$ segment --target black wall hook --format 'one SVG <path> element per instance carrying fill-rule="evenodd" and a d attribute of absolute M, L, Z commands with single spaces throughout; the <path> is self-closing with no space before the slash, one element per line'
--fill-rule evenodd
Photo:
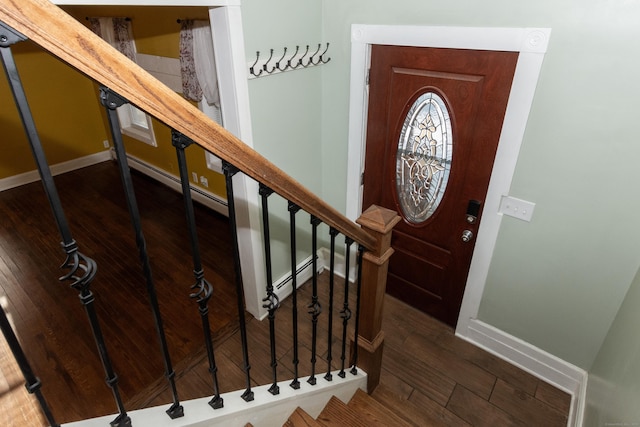
<path fill-rule="evenodd" d="M 320 62 L 324 64 L 328 63 L 331 59 L 332 58 L 327 58 L 325 62 L 324 56 L 327 52 L 329 48 L 330 44 L 331 43 L 327 42 L 326 47 L 326 48 L 322 54 L 320 56 Z"/>
<path fill-rule="evenodd" d="M 255 75 L 253 76 L 258 77 L 263 73 L 263 69 L 259 69 L 261 70 L 257 73 L 255 71 L 255 67 L 257 64 L 259 60 L 260 56 L 260 51 L 257 51 L 256 54 L 256 59 L 254 63 L 250 68 L 250 74 Z"/>
<path fill-rule="evenodd" d="M 307 66 L 312 65 L 318 65 L 320 62 L 320 57 L 318 57 L 317 61 L 315 60 L 314 59 L 318 53 L 319 53 L 322 45 L 319 42 L 317 49 L 311 56 L 307 65 Z"/>
<path fill-rule="evenodd" d="M 276 67 L 274 65 L 269 71 L 268 66 L 269 62 L 271 61 L 273 57 L 274 49 L 270 49 L 270 55 L 266 62 L 264 63 L 262 68 L 263 70 L 264 71 L 269 74 L 273 73 L 275 71 Z"/>
<path fill-rule="evenodd" d="M 276 63 L 276 68 L 280 71 L 284 71 L 288 69 L 289 64 L 284 65 L 284 68 L 281 68 L 280 65 L 283 61 L 286 56 L 287 52 L 287 47 L 284 47 L 284 51 L 282 56 Z"/>
<path fill-rule="evenodd" d="M 294 69 L 297 67 L 292 65 L 293 59 L 295 58 L 299 51 L 299 46 L 296 46 L 296 50 L 292 56 L 288 61 L 288 68 Z"/>

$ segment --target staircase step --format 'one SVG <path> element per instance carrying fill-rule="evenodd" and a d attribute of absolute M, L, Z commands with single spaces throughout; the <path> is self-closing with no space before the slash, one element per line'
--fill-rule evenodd
<path fill-rule="evenodd" d="M 291 415 L 282 427 L 322 427 L 322 425 L 315 420 L 305 411 L 299 407 L 298 407 Z"/>
<path fill-rule="evenodd" d="M 360 389 L 358 389 L 355 394 L 349 402 L 347 406 L 355 411 L 362 417 L 366 417 L 368 422 L 367 424 L 371 426 L 383 426 L 406 427 L 411 427 L 414 425 L 407 422 L 402 418 Z"/>
<path fill-rule="evenodd" d="M 329 401 L 318 417 L 317 419 L 323 426 L 330 427 L 342 427 L 346 426 L 355 427 L 369 427 L 370 423 L 359 414 L 350 408 L 339 399 L 334 396 Z"/>
<path fill-rule="evenodd" d="M 367 427 L 374 426 L 385 427 L 389 426 L 398 427 L 409 427 L 429 425 L 443 425 L 437 420 L 425 418 L 418 407 L 393 395 L 393 393 L 379 385 L 372 397 L 365 392 L 358 389 L 347 405 L 333 395 L 316 420 L 298 406 L 282 427 Z"/>

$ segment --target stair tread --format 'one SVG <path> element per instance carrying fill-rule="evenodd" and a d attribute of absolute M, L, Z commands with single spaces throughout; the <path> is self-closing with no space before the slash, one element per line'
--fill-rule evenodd
<path fill-rule="evenodd" d="M 282 427 L 322 427 L 322 425 L 315 420 L 305 411 L 299 407 L 294 411 Z"/>
<path fill-rule="evenodd" d="M 362 417 L 366 417 L 368 421 L 368 425 L 375 426 L 381 426 L 410 427 L 414 425 L 409 423 L 404 420 L 404 419 L 360 389 L 358 389 L 355 394 L 349 402 L 347 406 L 354 410 L 356 412 Z"/>
<path fill-rule="evenodd" d="M 371 425 L 359 414 L 354 411 L 339 399 L 333 396 L 329 401 L 318 417 L 317 419 L 323 426 L 330 427 L 334 426 L 339 427 L 349 426 L 352 427 L 367 427 Z"/>

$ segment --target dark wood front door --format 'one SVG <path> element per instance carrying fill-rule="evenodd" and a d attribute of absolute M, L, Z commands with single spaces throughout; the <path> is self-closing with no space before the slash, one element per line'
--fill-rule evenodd
<path fill-rule="evenodd" d="M 455 327 L 460 308 L 502 125 L 518 56 L 517 52 L 501 52 L 374 45 L 372 49 L 369 79 L 369 100 L 364 180 L 363 207 L 375 204 L 397 211 L 403 219 L 394 230 L 392 244 L 395 252 L 390 261 L 387 291 L 391 294 Z"/>

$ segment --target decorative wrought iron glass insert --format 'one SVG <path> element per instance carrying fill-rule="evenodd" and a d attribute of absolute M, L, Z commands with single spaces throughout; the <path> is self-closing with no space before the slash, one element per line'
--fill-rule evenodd
<path fill-rule="evenodd" d="M 409 110 L 405 118 L 399 138 L 396 159 L 396 189 L 400 206 L 404 217 L 411 223 L 418 224 L 427 220 L 436 210 L 442 199 L 447 186 L 451 168 L 453 143 L 450 113 L 444 101 L 437 93 L 429 91 L 418 97 Z"/>

